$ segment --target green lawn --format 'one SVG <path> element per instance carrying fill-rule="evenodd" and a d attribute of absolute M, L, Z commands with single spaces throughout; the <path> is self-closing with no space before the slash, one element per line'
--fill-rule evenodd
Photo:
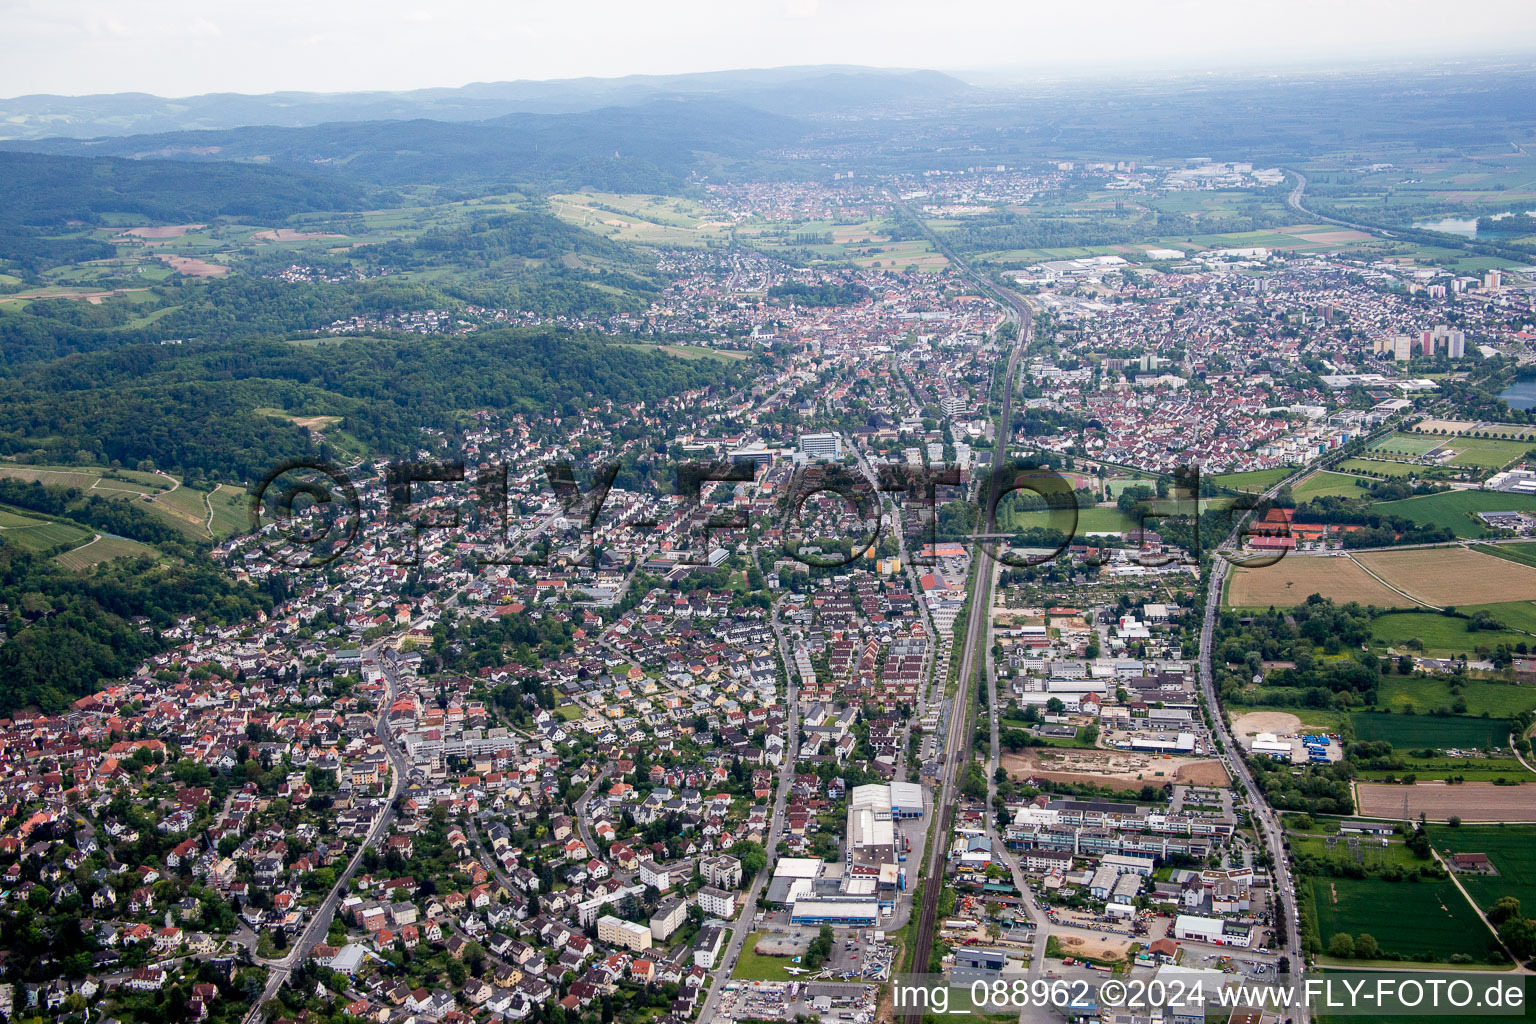
<path fill-rule="evenodd" d="M 1520 630 L 1530 633 L 1536 633 L 1536 602 L 1526 601 L 1515 601 L 1489 604 L 1458 606 L 1458 610 L 1469 614 L 1484 611 L 1509 628 Z M 1536 647 L 1536 639 L 1526 637 L 1527 642 Z"/>
<path fill-rule="evenodd" d="M 793 963 L 791 956 L 763 956 L 754 952 L 755 946 L 764 933 L 752 933 L 746 938 L 737 964 L 732 974 L 733 978 L 744 980 L 762 980 L 785 981 L 794 980 L 795 976 L 788 973 L 785 969 L 792 966 L 802 966 Z"/>
<path fill-rule="evenodd" d="M 1536 567 L 1536 543 L 1514 543 L 1510 544 L 1481 544 L 1473 546 L 1475 550 L 1511 561 L 1530 566 Z"/>
<path fill-rule="evenodd" d="M 1444 678 L 1387 676 L 1383 678 L 1378 688 L 1378 705 L 1399 713 L 1409 707 L 1419 714 L 1451 706 L 1457 695 L 1452 694 L 1450 680 Z M 1465 700 L 1470 715 L 1479 716 L 1485 712 L 1495 718 L 1505 718 L 1525 710 L 1536 709 L 1536 687 L 1479 680 L 1466 680 L 1461 685 L 1460 697 Z"/>
<path fill-rule="evenodd" d="M 1299 503 L 1319 497 L 1329 496 L 1360 497 L 1366 494 L 1365 485 L 1369 483 L 1357 477 L 1344 474 L 1323 471 L 1314 474 L 1292 488 L 1293 497 Z"/>
<path fill-rule="evenodd" d="M 1378 503 L 1370 507 L 1378 513 L 1403 517 L 1421 525 L 1447 527 L 1459 538 L 1474 538 L 1483 536 L 1488 532 L 1480 520 L 1474 518 L 1475 512 L 1508 511 L 1536 511 L 1536 496 L 1519 495 L 1477 490 L 1461 490 Z"/>
<path fill-rule="evenodd" d="M 1396 478 L 1406 477 L 1424 471 L 1426 467 L 1385 460 L 1358 458 L 1352 458 L 1341 461 L 1336 468 L 1340 470 L 1379 475 Z"/>
<path fill-rule="evenodd" d="M 1449 447 L 1458 453 L 1449 461 L 1452 466 L 1467 466 L 1488 469 L 1498 469 L 1523 456 L 1532 447 L 1529 442 L 1488 438 L 1458 437 L 1449 440 Z"/>
<path fill-rule="evenodd" d="M 1397 749 L 1500 748 L 1507 747 L 1510 723 L 1502 718 L 1392 714 L 1380 712 L 1356 712 L 1349 715 L 1357 740 L 1388 741 Z"/>
<path fill-rule="evenodd" d="M 1521 900 L 1523 912 L 1528 915 L 1536 912 L 1536 827 L 1515 825 L 1465 825 L 1455 828 L 1437 824 L 1430 829 L 1434 845 L 1443 855 L 1478 852 L 1488 855 L 1498 872 L 1496 876 L 1462 873 L 1458 877 L 1473 899 L 1486 910 L 1502 896 L 1513 896 Z"/>
<path fill-rule="evenodd" d="M 1212 478 L 1216 485 L 1258 495 L 1280 481 L 1295 470 L 1288 467 L 1277 468 L 1219 475 Z"/>
<path fill-rule="evenodd" d="M 1372 621 L 1372 637 L 1381 643 L 1401 649 L 1408 641 L 1416 639 L 1422 642 L 1424 653 L 1431 656 L 1447 656 L 1464 653 L 1469 655 L 1479 646 L 1493 647 L 1502 643 L 1511 646 L 1523 642 L 1533 642 L 1532 636 L 1510 630 L 1466 630 L 1468 620 L 1434 614 L 1398 612 L 1380 615 Z"/>
<path fill-rule="evenodd" d="M 1453 954 L 1464 953 L 1480 960 L 1499 949 L 1497 941 L 1451 881 L 1423 882 L 1390 882 L 1373 879 L 1311 877 L 1310 881 L 1319 935 L 1325 948 L 1334 934 L 1343 933 L 1356 936 L 1364 932 L 1375 937 L 1383 953 L 1442 963 Z"/>
<path fill-rule="evenodd" d="M 1398 432 L 1381 439 L 1370 446 L 1370 450 L 1388 453 L 1419 456 L 1425 454 L 1451 439 L 1419 434 Z"/>

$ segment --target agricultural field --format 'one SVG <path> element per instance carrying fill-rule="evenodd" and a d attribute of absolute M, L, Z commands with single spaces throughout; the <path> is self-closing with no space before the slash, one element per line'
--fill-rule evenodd
<path fill-rule="evenodd" d="M 1536 569 L 1458 546 L 1363 552 L 1354 556 L 1360 564 L 1391 586 L 1426 604 L 1437 606 L 1457 606 L 1519 600 L 1536 600 Z"/>
<path fill-rule="evenodd" d="M 1495 718 L 1505 718 L 1526 710 L 1536 709 L 1536 687 L 1472 679 L 1459 680 L 1460 694 L 1451 694 L 1451 681 L 1445 678 L 1420 676 L 1406 677 L 1388 676 L 1383 678 L 1377 689 L 1377 706 L 1399 714 L 1423 715 L 1440 708 L 1449 708 L 1458 696 L 1466 701 L 1468 715 L 1480 716 L 1485 712 Z"/>
<path fill-rule="evenodd" d="M 1504 643 L 1512 647 L 1519 643 L 1536 643 L 1536 637 L 1512 630 L 1484 630 L 1470 631 L 1466 628 L 1468 620 L 1440 615 L 1404 612 L 1385 614 L 1374 619 L 1371 626 L 1373 639 L 1396 650 L 1416 649 L 1431 657 L 1451 657 L 1459 654 L 1470 655 L 1478 647 L 1493 647 Z M 1410 641 L 1418 641 L 1423 647 L 1412 649 Z"/>
<path fill-rule="evenodd" d="M 1470 614 L 1485 612 L 1509 628 L 1529 633 L 1536 634 L 1536 602 L 1526 601 L 1513 601 L 1459 606 L 1458 610 Z"/>
<path fill-rule="evenodd" d="M 151 546 L 125 538 L 106 535 L 100 535 L 79 547 L 59 555 L 54 559 L 64 568 L 74 571 L 82 571 L 111 560 L 128 557 L 159 557 L 159 552 Z"/>
<path fill-rule="evenodd" d="M 46 486 L 78 488 L 82 494 L 135 502 L 138 507 L 149 512 L 194 540 L 221 539 L 249 529 L 246 495 L 242 488 L 220 483 L 212 493 L 182 486 L 176 477 L 154 473 L 101 467 L 68 467 L 23 465 L 0 463 L 0 477 L 40 482 Z"/>
<path fill-rule="evenodd" d="M 1430 830 L 1433 845 L 1447 860 L 1452 853 L 1484 853 L 1492 862 L 1498 874 L 1459 873 L 1457 877 L 1476 903 L 1486 911 L 1502 896 L 1513 896 L 1521 901 L 1522 909 L 1529 914 L 1536 908 L 1536 828 L 1514 825 L 1464 825 L 1456 828 L 1437 826 Z"/>
<path fill-rule="evenodd" d="M 1481 960 L 1500 949 L 1495 937 L 1451 881 L 1391 882 L 1374 879 L 1316 877 L 1309 878 L 1319 935 L 1324 946 L 1339 932 L 1353 936 L 1365 933 L 1375 937 L 1383 953 L 1432 962 L 1443 962 L 1460 952 Z M 1412 921 L 1412 927 L 1404 927 L 1404 921 Z"/>
<path fill-rule="evenodd" d="M 570 224 L 617 240 L 647 244 L 686 246 L 700 246 L 727 238 L 731 232 L 731 223 L 719 219 L 715 213 L 693 200 L 659 195 L 582 192 L 552 195 L 549 199 L 553 214 Z"/>
<path fill-rule="evenodd" d="M 1510 725 L 1506 719 L 1462 716 L 1437 716 L 1425 714 L 1392 714 L 1381 712 L 1356 712 L 1349 715 L 1357 740 L 1388 741 L 1398 750 L 1426 748 L 1435 749 L 1507 749 Z"/>
<path fill-rule="evenodd" d="M 1536 785 L 1496 785 L 1488 781 L 1469 781 L 1462 783 L 1421 782 L 1416 785 L 1386 784 L 1362 782 L 1355 786 L 1358 812 L 1363 817 L 1405 820 L 1416 818 L 1423 813 L 1429 821 L 1446 821 L 1453 815 L 1470 822 L 1536 822 Z"/>
<path fill-rule="evenodd" d="M 5 542 L 30 552 L 44 551 L 62 545 L 77 546 L 91 540 L 93 533 L 72 523 L 60 522 L 27 511 L 0 505 L 0 536 Z"/>
<path fill-rule="evenodd" d="M 1233 568 L 1226 591 L 1226 605 L 1245 608 L 1290 607 L 1302 603 L 1314 592 L 1342 604 L 1351 601 L 1383 608 L 1412 607 L 1413 603 L 1375 579 L 1351 559 L 1342 557 L 1320 557 L 1291 555 L 1272 565 L 1256 568 Z"/>
<path fill-rule="evenodd" d="M 1321 471 L 1309 476 L 1291 489 L 1293 497 L 1299 503 L 1326 496 L 1360 497 L 1365 495 L 1365 487 L 1369 482 L 1357 477 L 1340 473 Z"/>
<path fill-rule="evenodd" d="M 1473 549 L 1480 552 L 1526 565 L 1536 567 L 1536 543 L 1530 542 L 1503 544 L 1486 544 L 1474 545 Z"/>
<path fill-rule="evenodd" d="M 1377 503 L 1371 508 L 1378 513 L 1404 517 L 1420 525 L 1447 527 L 1459 538 L 1477 538 L 1487 535 L 1488 529 L 1474 516 L 1478 512 L 1511 511 L 1536 511 L 1536 496 L 1522 495 L 1476 490 L 1460 490 Z"/>

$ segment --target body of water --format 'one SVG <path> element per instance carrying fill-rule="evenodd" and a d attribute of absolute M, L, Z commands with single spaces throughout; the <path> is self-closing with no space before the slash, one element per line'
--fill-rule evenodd
<path fill-rule="evenodd" d="M 1477 218 L 1444 217 L 1435 219 L 1414 221 L 1412 227 L 1458 235 L 1470 239 L 1477 236 Z M 1535 216 L 1536 211 L 1524 211 Z M 1499 217 L 1510 215 L 1506 213 L 1494 216 Z"/>
<path fill-rule="evenodd" d="M 1536 378 L 1520 378 L 1500 393 L 1499 397 L 1507 402 L 1511 408 L 1525 410 L 1536 408 Z"/>

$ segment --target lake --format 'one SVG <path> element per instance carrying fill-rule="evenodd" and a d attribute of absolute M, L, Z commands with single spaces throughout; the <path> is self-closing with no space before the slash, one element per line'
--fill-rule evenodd
<path fill-rule="evenodd" d="M 1529 410 L 1536 407 L 1536 378 L 1521 378 L 1502 391 L 1499 396 L 1513 409 Z"/>
<path fill-rule="evenodd" d="M 1414 221 L 1412 227 L 1458 235 L 1469 239 L 1477 236 L 1477 218 L 1444 217 L 1436 219 Z M 1494 217 L 1501 217 L 1511 215 L 1507 212 Z M 1536 216 L 1536 211 L 1524 211 L 1531 214 Z"/>

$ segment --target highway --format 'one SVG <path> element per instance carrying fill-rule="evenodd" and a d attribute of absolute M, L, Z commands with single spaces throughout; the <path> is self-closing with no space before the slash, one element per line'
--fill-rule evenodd
<path fill-rule="evenodd" d="M 1321 214 L 1306 208 L 1301 203 L 1308 181 L 1305 176 L 1294 170 L 1287 171 L 1296 177 L 1298 182 L 1288 196 L 1287 203 L 1296 211 L 1319 221 L 1349 228 L 1387 238 L 1395 237 L 1391 232 L 1369 225 L 1344 220 Z"/>
<path fill-rule="evenodd" d="M 986 641 L 994 577 L 993 566 L 989 560 L 974 569 L 968 619 L 960 653 L 958 683 L 945 736 L 939 791 L 933 803 L 936 819 L 931 825 L 933 839 L 924 852 L 923 892 L 914 939 L 910 970 L 924 974 L 936 935 L 937 913 L 961 769 L 971 762 L 971 714 L 975 701 L 976 657 L 987 657 Z M 998 495 L 1010 437 L 1011 409 L 1019 362 L 1032 334 L 1032 311 L 1020 296 L 1001 290 L 977 273 L 916 217 L 912 217 L 939 250 L 986 293 L 1002 304 L 1007 316 L 1018 327 L 1003 379 L 1001 416 L 983 508 L 973 539 L 973 559 L 986 559 L 976 541 L 995 532 L 995 501 Z M 907 1010 L 902 1018 L 910 1024 L 921 1024 L 924 1008 L 915 1006 Z"/>

